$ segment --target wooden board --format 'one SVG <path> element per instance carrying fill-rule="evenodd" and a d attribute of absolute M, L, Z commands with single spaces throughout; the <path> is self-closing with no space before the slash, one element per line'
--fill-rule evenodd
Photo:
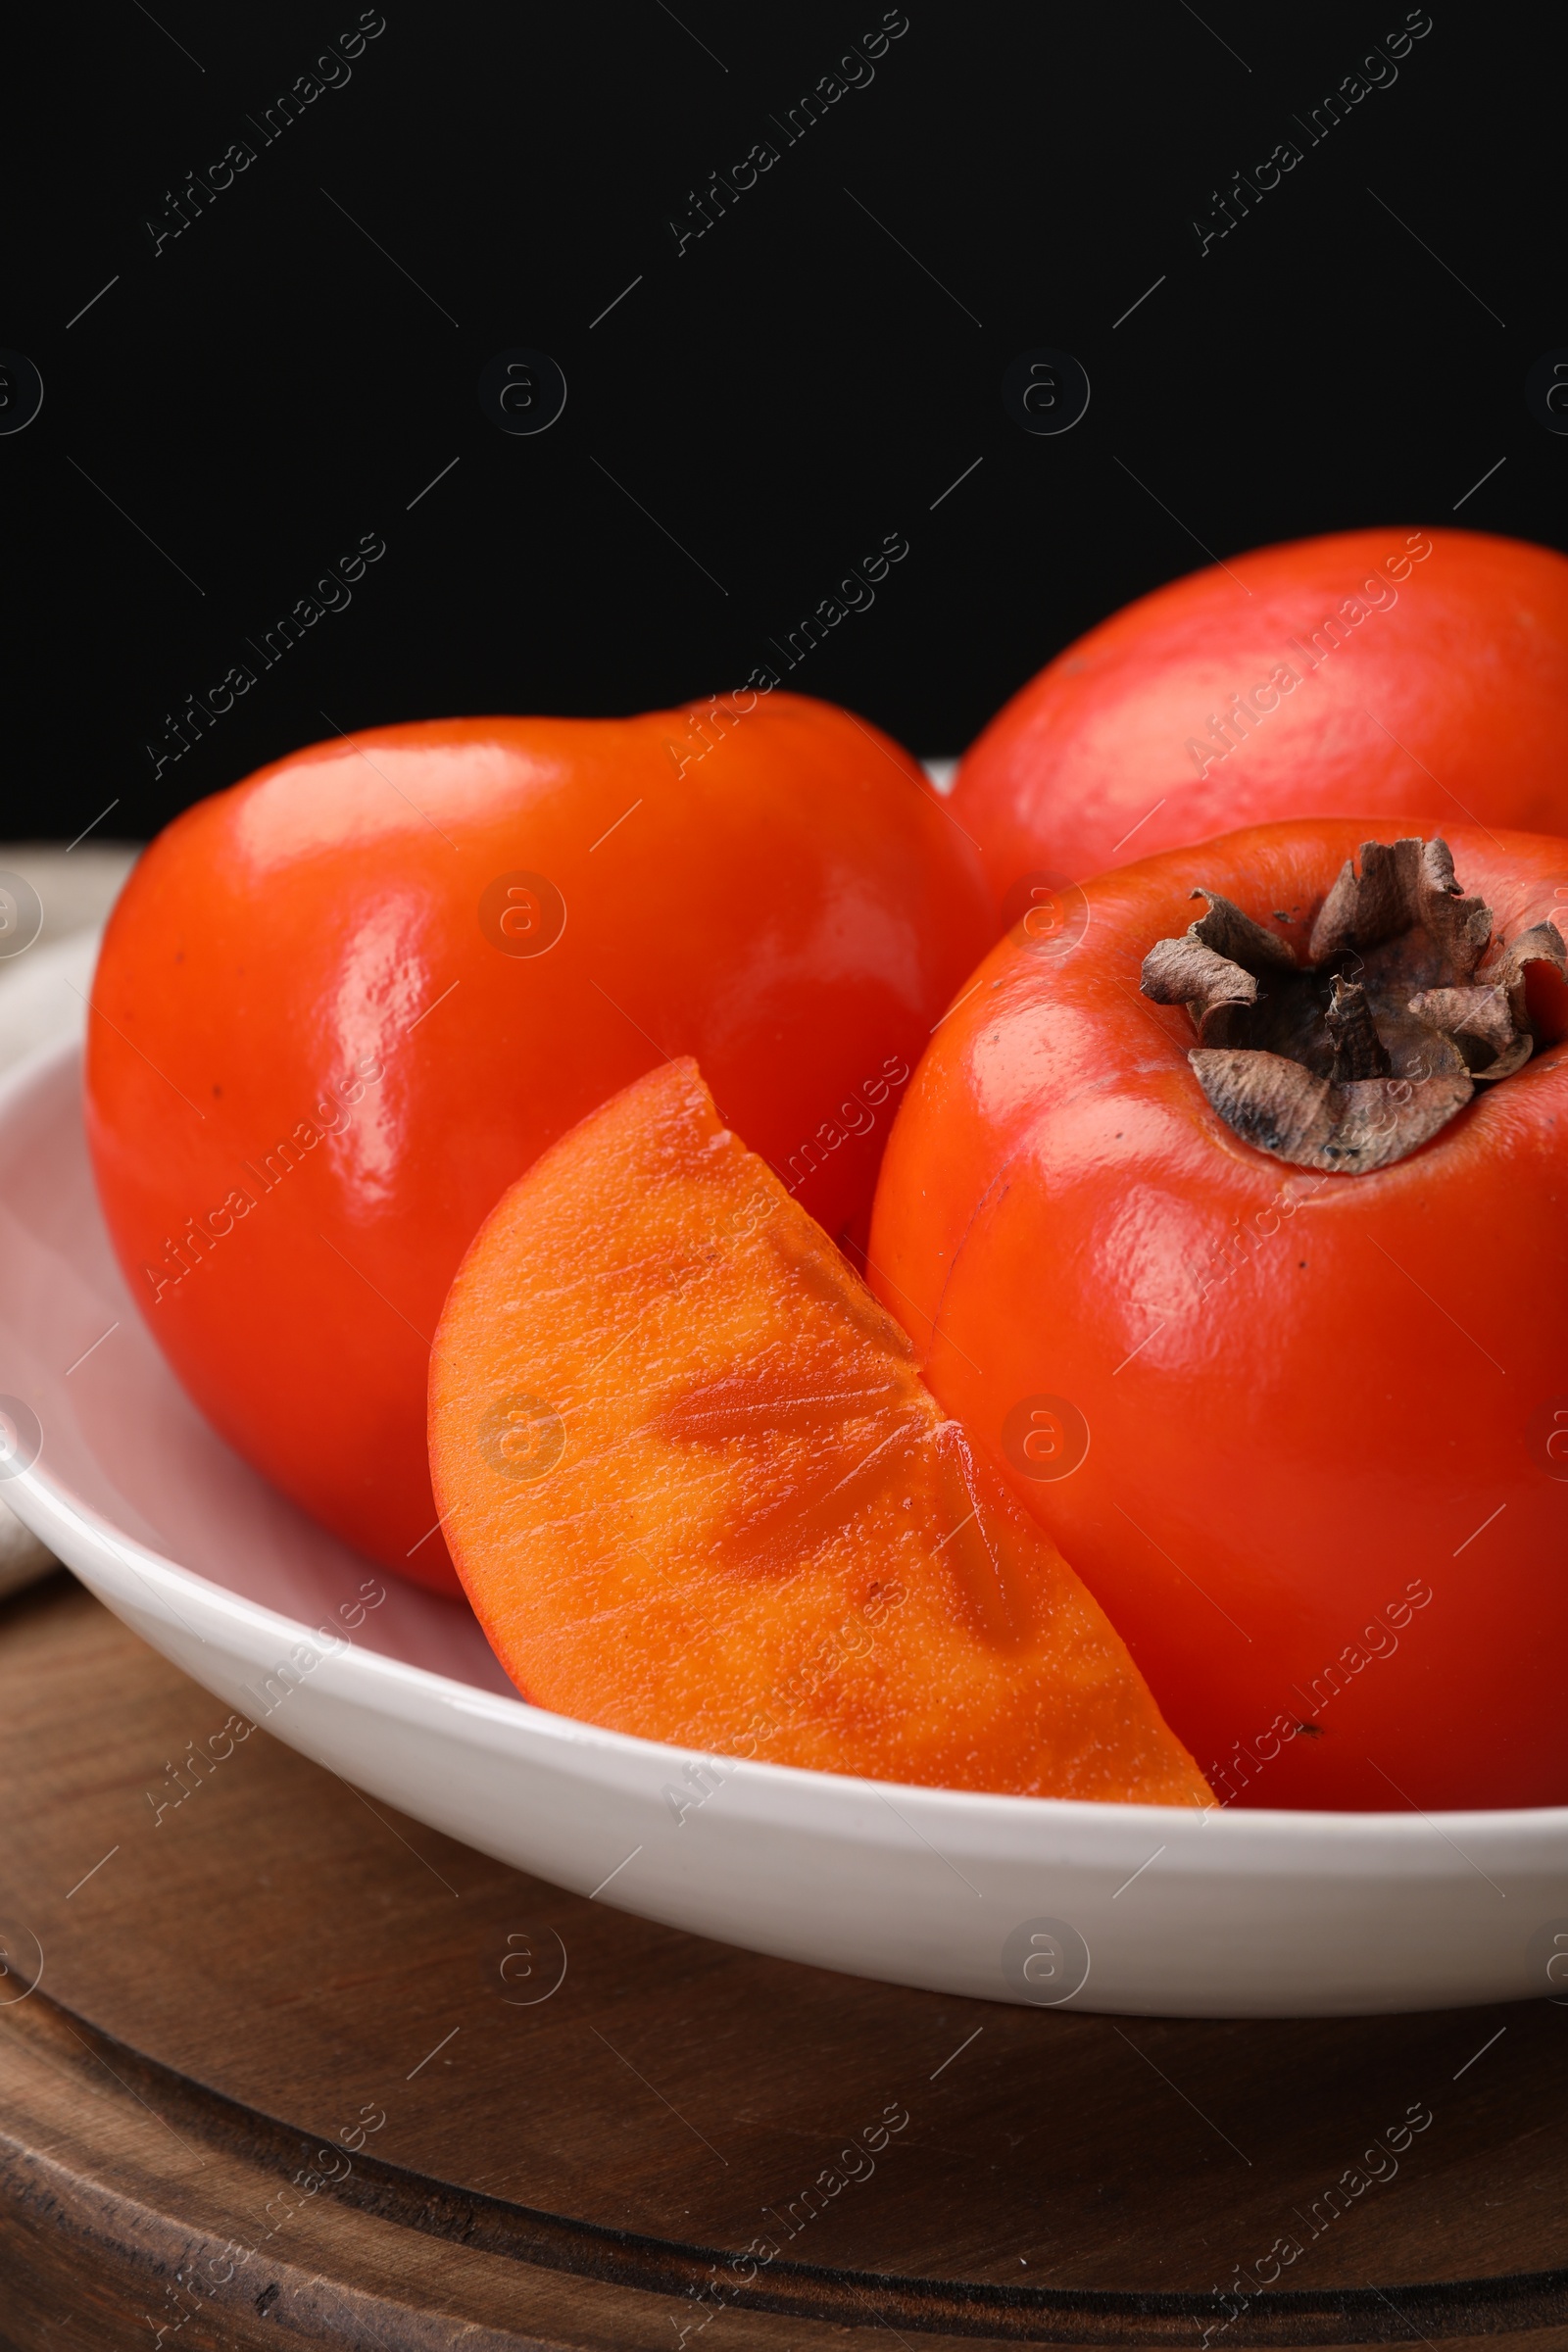
<path fill-rule="evenodd" d="M 0 1608 L 0 2344 L 8 2348 L 298 2345 L 636 2347 L 638 2351 L 823 2352 L 850 2331 L 923 2347 L 990 2340 L 1178 2345 L 1456 2341 L 1494 2332 L 1568 2347 L 1568 2006 L 1543 2003 L 1399 2019 L 1242 2025 L 1065 2016 L 927 1995 L 758 1958 L 640 1922 L 503 1868 L 397 1815 L 255 1730 L 181 1797 L 180 1761 L 221 1730 L 227 1713 L 62 1576 Z"/>

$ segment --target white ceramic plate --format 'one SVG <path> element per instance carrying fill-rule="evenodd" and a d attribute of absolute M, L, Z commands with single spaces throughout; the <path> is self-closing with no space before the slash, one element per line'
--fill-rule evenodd
<path fill-rule="evenodd" d="M 229 1706 L 420 1822 L 564 1886 L 677 1927 L 807 1963 L 960 1994 L 1122 2013 L 1289 2016 L 1433 2007 L 1550 1994 L 1549 1955 L 1568 1952 L 1568 1808 L 1429 1816 L 1176 1810 L 1014 1798 L 897 1787 L 747 1762 L 721 1764 L 544 1713 L 515 1697 L 467 1613 L 370 1569 L 295 1510 L 237 1459 L 199 1417 L 164 1365 L 119 1274 L 96 1204 L 80 1123 L 78 1048 L 69 1041 L 38 1054 L 0 1083 L 0 1393 L 33 1461 L 0 1482 L 15 1509 L 117 1614 Z"/>
<path fill-rule="evenodd" d="M 63 1035 L 80 1035 L 103 922 L 137 854 L 127 846 L 76 848 L 74 855 L 58 847 L 0 844 L 0 1073 L 12 1067 L 44 1043 Z M 0 1597 L 26 1586 L 54 1568 L 48 1552 L 9 1509 L 0 1481 Z M 29 942 L 28 892 L 40 920 L 38 936 Z"/>

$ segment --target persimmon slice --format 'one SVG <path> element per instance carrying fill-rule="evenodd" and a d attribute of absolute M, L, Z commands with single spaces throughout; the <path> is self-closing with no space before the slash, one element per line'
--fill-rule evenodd
<path fill-rule="evenodd" d="M 640 1079 L 566 1133 L 504 1197 L 474 1241 L 448 1297 L 432 1351 L 430 1405 L 431 1467 L 450 1550 L 493 1648 L 523 1695 L 545 1708 L 630 1734 L 709 1751 L 896 1781 L 1036 1795 L 1206 1805 L 1212 1796 L 1098 1604 L 919 1381 L 907 1338 L 766 1165 L 722 1126 L 695 1062 L 683 1058 Z"/>

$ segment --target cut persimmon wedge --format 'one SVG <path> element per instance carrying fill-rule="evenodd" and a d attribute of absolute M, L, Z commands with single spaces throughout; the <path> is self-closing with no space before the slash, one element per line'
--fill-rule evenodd
<path fill-rule="evenodd" d="M 498 1658 L 526 1698 L 556 1712 L 662 1742 L 875 1779 L 1044 1796 L 1209 1805 L 1211 1794 L 1095 1599 L 918 1379 L 908 1339 L 764 1163 L 722 1126 L 695 1062 L 683 1058 L 640 1079 L 570 1130 L 506 1194 L 472 1244 L 445 1304 L 431 1359 L 430 1443 L 435 1491 L 453 1559 Z"/>

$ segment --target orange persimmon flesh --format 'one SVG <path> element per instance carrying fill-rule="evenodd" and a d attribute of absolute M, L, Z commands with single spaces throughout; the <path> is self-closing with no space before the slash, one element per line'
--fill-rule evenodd
<path fill-rule="evenodd" d="M 694 1060 L 683 1058 L 636 1081 L 559 1140 L 503 1198 L 472 1245 L 448 1297 L 431 1355 L 430 1446 L 435 1490 L 453 1558 L 493 1648 L 521 1692 L 542 1707 L 629 1734 L 717 1753 L 902 1782 L 1044 1796 L 1207 1805 L 1212 1796 L 1096 1601 L 920 1383 L 906 1337 L 763 1162 L 722 1126 Z"/>

